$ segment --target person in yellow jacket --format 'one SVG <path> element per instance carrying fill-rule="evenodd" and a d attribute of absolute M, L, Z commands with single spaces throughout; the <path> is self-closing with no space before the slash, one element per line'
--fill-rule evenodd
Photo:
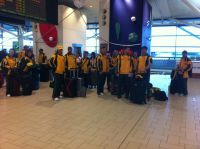
<path fill-rule="evenodd" d="M 74 73 L 77 69 L 77 62 L 76 58 L 73 54 L 72 51 L 72 47 L 68 47 L 68 53 L 65 55 L 66 63 L 65 63 L 67 74 L 66 73 L 67 77 L 76 77 L 74 76 L 73 75 Z M 77 75 L 76 73 L 75 75 Z"/>
<path fill-rule="evenodd" d="M 183 94 L 185 96 L 189 95 L 188 94 L 187 83 L 188 77 L 189 79 L 189 74 L 192 69 L 192 61 L 188 58 L 187 53 L 187 51 L 183 51 L 182 53 L 182 57 L 178 66 L 178 71 L 181 76 L 182 74 L 181 84 L 180 89 L 181 87 L 181 93 L 179 94 Z"/>
<path fill-rule="evenodd" d="M 2 61 L 2 66 L 3 68 L 6 72 L 6 94 L 9 98 L 11 95 L 11 88 L 12 90 L 11 86 L 14 85 L 11 83 L 13 83 L 11 79 L 12 76 L 11 76 L 13 72 L 17 67 L 17 60 L 18 59 L 14 58 L 14 53 L 15 53 L 13 49 L 10 49 L 9 51 L 9 55 L 5 57 Z"/>
<path fill-rule="evenodd" d="M 129 54 L 129 49 L 125 49 L 123 54 L 118 56 L 118 76 L 119 74 L 118 83 L 118 98 L 121 98 L 122 94 L 122 89 L 124 89 L 125 93 L 125 98 L 129 98 L 130 83 L 131 79 L 129 78 L 131 78 L 132 70 L 132 59 L 130 55 Z"/>
<path fill-rule="evenodd" d="M 96 59 L 98 60 L 96 60 L 97 62 L 97 78 L 98 76 L 97 80 L 98 78 L 97 85 L 97 94 L 100 95 L 104 95 L 104 87 L 107 75 L 108 75 L 109 69 L 109 60 L 106 54 L 107 54 L 106 48 L 101 48 L 100 51 L 100 55 L 98 55 Z"/>
<path fill-rule="evenodd" d="M 62 98 L 61 92 L 62 90 L 64 80 L 65 64 L 65 57 L 63 55 L 63 47 L 60 45 L 57 46 L 57 50 L 56 54 L 53 55 L 51 59 L 51 64 L 54 68 L 54 83 L 53 94 L 52 96 L 53 100 L 57 101 L 61 98 Z"/>
<path fill-rule="evenodd" d="M 81 65 L 81 74 L 84 80 L 84 84 L 86 88 L 88 88 L 89 82 L 89 75 L 90 65 L 90 61 L 88 57 L 88 53 L 89 52 L 85 51 L 84 50 L 83 57 Z"/>

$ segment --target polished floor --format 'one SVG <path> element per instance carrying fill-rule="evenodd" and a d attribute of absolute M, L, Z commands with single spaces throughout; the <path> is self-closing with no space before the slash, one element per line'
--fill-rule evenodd
<path fill-rule="evenodd" d="M 51 100 L 51 94 L 52 90 L 48 88 L 48 84 L 41 84 L 41 90 L 34 92 L 33 96 L 27 97 L 7 98 L 4 94 L 5 90 L 0 88 L 0 149 L 200 149 L 200 90 L 199 88 L 200 80 L 196 79 L 190 79 L 189 84 L 189 97 L 169 96 L 169 102 L 159 102 L 153 100 L 144 106 L 131 104 L 124 99 L 120 100 L 107 94 L 103 96 L 98 97 L 94 91 L 89 91 L 87 98 L 67 99 L 56 102 Z M 151 77 L 154 86 L 160 87 L 167 92 L 169 81 L 169 76 L 155 75 Z"/>

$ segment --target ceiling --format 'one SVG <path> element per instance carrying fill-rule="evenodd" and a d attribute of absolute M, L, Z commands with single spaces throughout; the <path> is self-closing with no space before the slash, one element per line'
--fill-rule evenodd
<path fill-rule="evenodd" d="M 161 20 L 165 19 L 178 18 L 200 18 L 200 0 L 148 0 L 150 4 L 152 7 L 152 16 L 154 20 L 161 19 Z M 85 5 L 84 7 L 80 9 L 86 15 L 88 19 L 88 23 L 94 23 L 98 22 L 99 6 L 99 1 L 102 1 L 100 0 L 85 0 Z M 59 0 L 59 2 L 69 6 L 75 8 L 74 3 L 73 5 L 73 0 Z"/>

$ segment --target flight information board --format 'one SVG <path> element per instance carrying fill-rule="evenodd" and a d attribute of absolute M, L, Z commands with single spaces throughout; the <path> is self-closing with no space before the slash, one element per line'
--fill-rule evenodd
<path fill-rule="evenodd" d="M 40 21 L 45 21 L 47 20 L 46 13 L 46 0 L 0 0 L 0 12 L 2 12 L 9 15 L 9 14 L 14 15 L 18 15 L 20 17 L 31 19 L 37 20 Z"/>

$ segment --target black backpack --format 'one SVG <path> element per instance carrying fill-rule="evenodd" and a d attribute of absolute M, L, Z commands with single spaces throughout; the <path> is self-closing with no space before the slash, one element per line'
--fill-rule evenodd
<path fill-rule="evenodd" d="M 156 100 L 160 101 L 164 101 L 168 100 L 168 98 L 165 92 L 163 91 L 156 91 L 154 94 L 155 101 Z"/>

